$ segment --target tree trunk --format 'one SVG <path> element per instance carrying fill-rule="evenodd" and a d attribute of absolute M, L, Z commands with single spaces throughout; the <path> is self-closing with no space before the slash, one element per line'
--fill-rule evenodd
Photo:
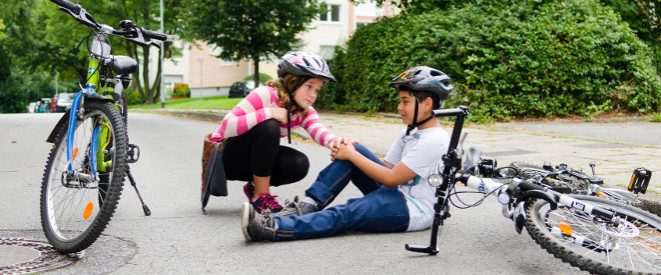
<path fill-rule="evenodd" d="M 148 104 L 153 104 L 154 102 L 153 95 L 153 91 L 150 87 L 149 74 L 149 61 L 150 47 L 143 47 L 143 70 L 142 75 L 143 79 L 143 83 L 145 91 L 145 103 Z"/>
<path fill-rule="evenodd" d="M 140 66 L 138 66 L 136 70 L 132 75 L 133 79 L 132 84 L 133 88 L 137 89 L 142 98 L 146 98 L 145 93 L 141 84 L 140 71 Z M 140 63 L 139 57 L 137 53 L 137 46 L 127 41 L 125 41 L 125 47 L 128 53 L 131 58 L 135 59 L 138 64 Z"/>
<path fill-rule="evenodd" d="M 259 56 L 253 56 L 254 68 L 254 77 L 253 79 L 256 87 L 260 84 L 259 77 Z"/>
<path fill-rule="evenodd" d="M 155 80 L 151 88 L 150 89 L 152 92 L 153 96 L 152 97 L 152 101 L 154 102 L 158 102 L 159 100 L 158 99 L 160 95 L 161 87 L 161 79 L 162 61 L 160 58 L 160 54 L 159 52 L 159 56 L 157 68 Z"/>

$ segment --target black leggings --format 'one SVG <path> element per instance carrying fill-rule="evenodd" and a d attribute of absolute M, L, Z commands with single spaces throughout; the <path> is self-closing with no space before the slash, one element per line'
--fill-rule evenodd
<path fill-rule="evenodd" d="M 274 119 L 270 119 L 260 123 L 247 132 L 239 136 L 228 138 L 227 143 L 223 151 L 223 160 L 228 181 L 233 180 L 248 181 L 253 180 L 253 175 L 261 177 L 271 176 L 270 182 L 271 186 L 276 186 L 293 183 L 302 179 L 307 175 L 309 168 L 309 161 L 306 155 L 292 148 L 284 146 L 280 146 L 280 124 Z"/>

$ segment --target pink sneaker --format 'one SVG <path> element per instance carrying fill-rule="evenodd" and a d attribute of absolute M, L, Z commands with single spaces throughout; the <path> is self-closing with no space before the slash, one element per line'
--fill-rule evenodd
<path fill-rule="evenodd" d="M 254 183 L 253 181 L 248 181 L 243 187 L 244 192 L 246 196 L 247 196 L 250 203 L 253 203 L 255 199 L 254 198 L 254 192 L 255 188 Z"/>
<path fill-rule="evenodd" d="M 270 210 L 271 213 L 275 213 L 279 212 L 284 209 L 283 208 L 277 201 L 275 198 L 278 196 L 269 195 L 271 194 L 260 193 L 259 197 L 253 201 L 251 203 L 257 212 L 262 213 L 267 210 Z"/>

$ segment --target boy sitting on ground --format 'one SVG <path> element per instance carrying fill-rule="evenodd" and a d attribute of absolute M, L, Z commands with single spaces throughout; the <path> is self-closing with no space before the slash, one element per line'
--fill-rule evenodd
<path fill-rule="evenodd" d="M 406 70 L 390 82 L 390 86 L 396 89 L 399 93 L 400 102 L 397 109 L 401 115 L 402 123 L 409 125 L 398 136 L 385 158 L 383 162 L 363 146 L 359 144 L 345 144 L 331 151 L 332 162 L 320 172 L 316 180 L 306 192 L 306 197 L 301 203 L 287 202 L 284 210 L 276 214 L 266 211 L 260 214 L 249 203 L 244 203 L 242 211 L 242 232 L 248 241 L 281 241 L 327 237 L 350 231 L 377 232 L 396 232 L 424 230 L 432 225 L 434 212 L 435 190 L 427 181 L 431 168 L 442 162 L 442 157 L 447 148 L 450 139 L 438 120 L 433 118 L 433 110 L 440 109 L 453 90 L 450 78 L 442 72 L 433 68 L 422 66 Z M 360 198 L 350 199 L 346 203 L 325 209 L 347 185 L 350 180 L 364 195 Z"/>

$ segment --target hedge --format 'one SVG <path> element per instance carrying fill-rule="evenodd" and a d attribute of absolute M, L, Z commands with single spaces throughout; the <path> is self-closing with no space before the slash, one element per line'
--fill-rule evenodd
<path fill-rule="evenodd" d="M 409 67 L 425 65 L 442 70 L 451 77 L 456 88 L 455 93 L 446 106 L 469 105 L 473 114 L 473 120 L 489 121 L 528 116 L 536 117 L 577 115 L 590 116 L 606 111 L 650 113 L 661 109 L 661 81 L 652 62 L 650 50 L 612 10 L 593 0 L 539 1 L 474 1 L 444 10 L 414 15 L 409 14 L 386 18 L 357 30 L 344 47 L 338 47 L 329 67 L 340 82 L 329 85 L 320 95 L 317 104 L 322 108 L 371 112 L 382 111 L 396 112 L 397 92 L 387 86 L 390 80 Z"/>

